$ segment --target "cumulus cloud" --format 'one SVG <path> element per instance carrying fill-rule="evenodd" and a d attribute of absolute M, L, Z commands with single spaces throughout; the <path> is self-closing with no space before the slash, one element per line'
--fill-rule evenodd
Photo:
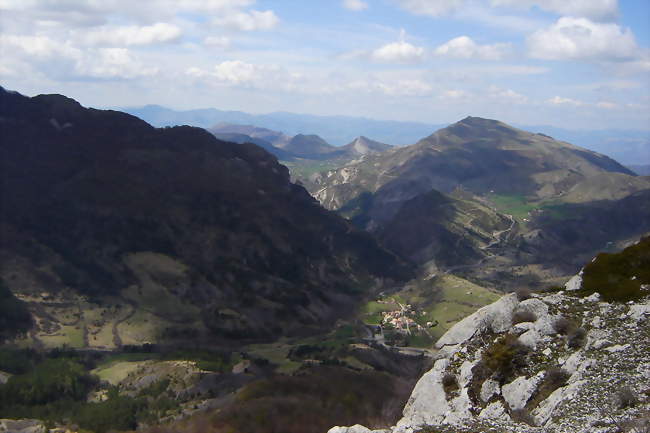
<path fill-rule="evenodd" d="M 465 2 L 465 0 L 394 0 L 395 3 L 404 9 L 412 13 L 420 15 L 427 15 L 435 17 L 441 16 L 456 10 L 460 8 Z"/>
<path fill-rule="evenodd" d="M 618 0 L 520 0 L 491 0 L 492 6 L 503 6 L 524 7 L 528 8 L 536 6 L 544 10 L 566 16 L 583 17 L 589 18 L 595 20 L 614 20 L 618 15 Z"/>
<path fill-rule="evenodd" d="M 540 30 L 532 34 L 527 40 L 530 57 L 549 60 L 570 60 L 581 59 L 604 60 L 622 60 L 631 59 L 637 56 L 639 51 L 633 34 L 630 29 L 624 29 L 613 23 L 597 23 L 585 18 L 562 17 L 554 24 L 548 28 Z"/>
<path fill-rule="evenodd" d="M 130 26 L 112 27 L 106 26 L 92 30 L 82 35 L 84 42 L 93 45 L 128 46 L 139 45 L 146 45 L 160 43 L 171 42 L 179 39 L 182 33 L 180 28 L 174 25 L 166 23 L 158 23 L 148 26 Z"/>
<path fill-rule="evenodd" d="M 455 58 L 467 59 L 476 58 L 486 60 L 499 60 L 506 56 L 511 48 L 511 44 L 501 43 L 486 45 L 480 45 L 467 36 L 460 36 L 449 41 L 441 45 L 435 49 L 434 53 L 439 56 L 443 56 Z"/>
<path fill-rule="evenodd" d="M 86 1 L 20 0 L 0 0 L 0 9 L 6 13 L 11 12 L 18 12 L 24 15 L 28 15 L 35 20 L 63 23 L 70 25 L 89 25 L 94 26 L 104 24 L 108 21 L 108 17 L 115 14 L 142 22 L 154 22 L 162 18 L 171 17 L 183 12 L 189 12 L 215 14 L 219 13 L 224 14 L 244 8 L 253 4 L 255 0 L 150 0 L 146 1 L 118 0 Z"/>
<path fill-rule="evenodd" d="M 422 60 L 424 53 L 424 48 L 413 45 L 404 41 L 396 42 L 385 45 L 373 51 L 371 57 L 376 61 L 392 63 L 393 62 L 407 63 L 412 62 L 416 62 Z"/>
<path fill-rule="evenodd" d="M 75 68 L 76 72 L 82 76 L 101 79 L 131 79 L 141 77 L 151 76 L 158 73 L 158 68 L 148 66 L 135 59 L 128 49 L 122 48 L 102 48 L 90 55 L 85 55 L 77 61 Z"/>
<path fill-rule="evenodd" d="M 361 0 L 343 0 L 342 4 L 344 8 L 354 11 L 360 11 L 364 10 L 368 8 L 368 4 L 365 2 Z"/>
<path fill-rule="evenodd" d="M 279 24 L 279 19 L 272 10 L 262 11 L 253 10 L 249 12 L 237 12 L 215 19 L 215 24 L 221 26 L 234 30 L 249 31 L 271 30 Z"/>
<path fill-rule="evenodd" d="M 488 94 L 492 99 L 496 99 L 502 101 L 506 101 L 510 103 L 520 104 L 524 104 L 528 102 L 528 97 L 519 93 L 518 93 L 511 89 L 503 89 L 499 87 L 495 86 L 490 86 L 488 90 Z"/>
<path fill-rule="evenodd" d="M 48 59 L 56 57 L 69 58 L 77 58 L 81 56 L 81 50 L 75 48 L 68 43 L 62 43 L 46 36 L 16 35 L 6 35 L 0 35 L 0 45 L 4 48 L 5 54 L 10 53 L 19 55 L 22 54 L 29 56 L 34 60 L 44 59 Z"/>
<path fill-rule="evenodd" d="M 158 74 L 158 69 L 147 65 L 137 60 L 127 48 L 99 48 L 83 50 L 77 48 L 68 43 L 61 43 L 53 39 L 43 36 L 3 35 L 0 38 L 0 45 L 6 48 L 10 48 L 14 61 L 18 60 L 27 65 L 32 65 L 49 77 L 68 80 L 83 79 L 130 79 Z"/>
<path fill-rule="evenodd" d="M 381 62 L 394 63 L 411 63 L 420 61 L 423 59 L 425 52 L 424 48 L 411 44 L 405 41 L 406 34 L 404 30 L 401 30 L 399 41 L 387 44 L 374 50 L 370 55 L 373 60 Z"/>
<path fill-rule="evenodd" d="M 201 79 L 206 82 L 217 85 L 236 87 L 289 91 L 296 90 L 303 90 L 300 88 L 302 77 L 300 74 L 287 72 L 284 68 L 277 65 L 261 65 L 245 62 L 241 60 L 228 60 L 215 65 L 213 69 L 209 70 L 193 67 L 186 70 L 186 74 L 191 77 Z"/>
<path fill-rule="evenodd" d="M 554 96 L 556 97 L 551 98 L 546 101 L 549 104 L 558 106 L 563 105 L 577 107 L 585 105 L 585 103 L 581 101 L 569 98 L 562 97 L 558 96 Z"/>

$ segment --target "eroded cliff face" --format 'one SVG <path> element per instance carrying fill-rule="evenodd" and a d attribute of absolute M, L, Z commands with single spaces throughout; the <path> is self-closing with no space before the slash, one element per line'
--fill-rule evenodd
<path fill-rule="evenodd" d="M 389 430 L 373 432 L 407 433 L 428 432 L 587 432 L 646 431 L 649 426 L 650 401 L 648 397 L 650 378 L 650 286 L 642 285 L 645 295 L 636 300 L 623 303 L 604 303 L 598 293 L 581 299 L 572 290 L 544 295 L 532 295 L 528 298 L 511 294 L 469 316 L 449 330 L 436 344 L 439 351 L 434 367 L 420 379 L 403 411 L 403 418 Z M 366 433 L 371 431 L 359 426 L 333 428 L 330 433 Z"/>

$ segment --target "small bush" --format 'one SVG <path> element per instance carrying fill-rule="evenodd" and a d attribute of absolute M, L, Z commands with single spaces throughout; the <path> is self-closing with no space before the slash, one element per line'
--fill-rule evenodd
<path fill-rule="evenodd" d="M 557 333 L 561 335 L 566 335 L 575 327 L 572 322 L 567 319 L 564 317 L 559 317 L 554 323 L 554 328 Z"/>
<path fill-rule="evenodd" d="M 522 288 L 515 289 L 515 293 L 519 301 L 523 301 L 528 299 L 531 298 L 532 294 L 531 290 L 527 288 Z"/>
<path fill-rule="evenodd" d="M 561 368 L 552 368 L 547 370 L 544 377 L 544 383 L 556 389 L 565 385 L 571 376 L 571 374 L 565 370 Z"/>
<path fill-rule="evenodd" d="M 442 377 L 442 381 L 443 388 L 446 394 L 448 394 L 460 388 L 457 379 L 455 375 L 451 373 L 447 373 Z"/>
<path fill-rule="evenodd" d="M 512 319 L 512 324 L 514 325 L 515 324 L 529 322 L 533 322 L 537 320 L 537 316 L 532 312 L 528 311 L 519 311 L 515 312 Z"/>
<path fill-rule="evenodd" d="M 587 333 L 585 329 L 581 328 L 578 328 L 568 334 L 567 339 L 567 343 L 568 347 L 576 349 L 582 347 L 584 344 Z"/>
<path fill-rule="evenodd" d="M 506 380 L 513 375 L 515 371 L 526 364 L 526 355 L 529 350 L 525 345 L 521 344 L 515 335 L 510 334 L 506 334 L 486 348 L 482 355 L 482 360 L 486 367 L 496 374 L 501 383 L 505 383 Z"/>
<path fill-rule="evenodd" d="M 530 414 L 530 412 L 525 409 L 518 409 L 511 411 L 510 416 L 513 421 L 520 423 L 524 423 L 530 426 L 536 426 L 535 418 Z"/>
<path fill-rule="evenodd" d="M 635 392 L 629 387 L 626 387 L 618 391 L 616 395 L 616 403 L 619 409 L 623 409 L 631 407 L 635 407 L 639 402 Z"/>

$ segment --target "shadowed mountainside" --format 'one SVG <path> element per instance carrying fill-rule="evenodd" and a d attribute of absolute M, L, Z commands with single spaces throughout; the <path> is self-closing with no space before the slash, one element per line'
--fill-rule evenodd
<path fill-rule="evenodd" d="M 272 338 L 285 333 L 300 333 L 321 327 L 350 308 L 355 298 L 365 289 L 384 280 L 409 278 L 412 271 L 379 246 L 372 238 L 333 213 L 325 210 L 301 187 L 290 183 L 288 171 L 272 156 L 255 145 L 221 142 L 202 129 L 190 127 L 155 129 L 142 120 L 120 112 L 88 109 L 61 95 L 41 95 L 31 98 L 1 89 L 0 98 L 2 169 L 0 226 L 2 230 L 1 272 L 11 289 L 35 293 L 68 289 L 96 298 L 119 295 L 126 286 L 141 292 L 154 282 L 163 295 L 176 299 L 177 309 L 190 308 L 199 311 L 203 324 L 214 336 Z M 175 265 L 155 272 L 134 267 L 134 256 L 152 254 Z M 164 270 L 174 267 L 181 270 L 173 274 Z"/>

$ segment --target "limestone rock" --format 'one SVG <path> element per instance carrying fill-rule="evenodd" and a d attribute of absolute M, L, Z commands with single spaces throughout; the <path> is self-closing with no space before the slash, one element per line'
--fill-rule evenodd
<path fill-rule="evenodd" d="M 442 376 L 449 365 L 449 359 L 440 359 L 435 363 L 433 368 L 429 372 L 425 373 L 417 383 L 403 411 L 404 416 L 397 425 L 399 427 L 426 425 L 432 425 L 440 423 L 444 420 L 446 414 L 450 409 L 441 380 Z"/>
<path fill-rule="evenodd" d="M 538 375 L 528 378 L 522 376 L 507 384 L 502 387 L 501 392 L 505 400 L 508 404 L 511 410 L 523 409 L 537 387 L 538 383 L 541 381 L 542 373 L 538 374 Z"/>
<path fill-rule="evenodd" d="M 42 421 L 26 419 L 18 420 L 4 419 L 0 419 L 0 433 L 45 433 L 48 431 Z"/>
<path fill-rule="evenodd" d="M 334 427 L 329 430 L 328 433 L 389 433 L 389 430 L 371 430 L 358 424 L 350 427 Z"/>
<path fill-rule="evenodd" d="M 509 294 L 494 303 L 484 307 L 457 323 L 439 339 L 435 346 L 437 348 L 441 348 L 447 345 L 461 344 L 468 340 L 478 332 L 483 331 L 488 329 L 494 332 L 503 332 L 511 327 L 512 314 L 519 303 L 515 294 Z"/>
<path fill-rule="evenodd" d="M 484 409 L 483 409 L 479 415 L 480 418 L 495 419 L 502 419 L 507 416 L 504 406 L 501 402 L 494 402 L 489 405 Z"/>
<path fill-rule="evenodd" d="M 582 280 L 583 270 L 581 270 L 578 274 L 572 277 L 565 285 L 566 290 L 569 291 L 573 291 L 578 290 L 581 288 L 582 284 Z"/>
<path fill-rule="evenodd" d="M 481 388 L 480 397 L 483 402 L 488 402 L 491 397 L 495 395 L 499 395 L 501 393 L 501 389 L 499 384 L 496 380 L 492 379 L 488 379 L 483 383 Z"/>

